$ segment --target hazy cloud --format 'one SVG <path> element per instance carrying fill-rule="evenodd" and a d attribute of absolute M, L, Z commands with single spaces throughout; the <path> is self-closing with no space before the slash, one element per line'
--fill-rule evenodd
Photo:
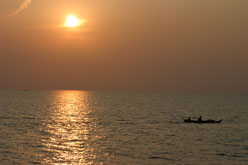
<path fill-rule="evenodd" d="M 24 0 L 24 1 L 20 6 L 14 13 L 10 14 L 10 16 L 13 16 L 18 14 L 26 8 L 31 4 L 32 0 Z"/>

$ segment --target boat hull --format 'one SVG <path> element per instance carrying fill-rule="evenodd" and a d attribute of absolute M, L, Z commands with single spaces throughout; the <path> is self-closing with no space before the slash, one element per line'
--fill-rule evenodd
<path fill-rule="evenodd" d="M 200 121 L 196 120 L 192 120 L 184 119 L 184 122 L 187 123 L 194 123 L 203 124 L 207 123 L 205 124 L 210 123 L 221 123 L 223 119 L 217 121 L 213 120 L 204 120 Z"/>

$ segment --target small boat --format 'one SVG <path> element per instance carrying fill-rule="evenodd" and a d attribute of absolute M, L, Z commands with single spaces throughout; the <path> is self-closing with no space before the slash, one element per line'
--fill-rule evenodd
<path fill-rule="evenodd" d="M 206 120 L 198 120 L 184 119 L 184 122 L 187 123 L 196 123 L 200 124 L 207 123 L 221 123 L 223 119 L 219 120 L 215 121 L 217 120 L 210 120 L 212 119 Z"/>

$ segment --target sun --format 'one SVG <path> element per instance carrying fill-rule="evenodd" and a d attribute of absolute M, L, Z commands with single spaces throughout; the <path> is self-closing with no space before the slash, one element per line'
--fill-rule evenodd
<path fill-rule="evenodd" d="M 74 28 L 72 27 L 77 27 L 81 25 L 82 21 L 80 21 L 77 17 L 73 15 L 70 15 L 66 17 L 65 26 L 65 27 Z"/>

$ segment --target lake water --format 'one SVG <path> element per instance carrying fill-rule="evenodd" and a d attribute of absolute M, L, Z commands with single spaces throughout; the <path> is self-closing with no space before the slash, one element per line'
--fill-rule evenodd
<path fill-rule="evenodd" d="M 111 92 L 76 91 L 25 91 L 3 90 L 0 94 L 0 164 L 148 164 L 248 164 L 248 95 L 208 95 L 186 94 L 146 93 Z M 206 119 L 223 119 L 222 124 L 197 124 L 183 123 L 183 119 L 189 116 L 197 118 L 201 115 Z"/>

